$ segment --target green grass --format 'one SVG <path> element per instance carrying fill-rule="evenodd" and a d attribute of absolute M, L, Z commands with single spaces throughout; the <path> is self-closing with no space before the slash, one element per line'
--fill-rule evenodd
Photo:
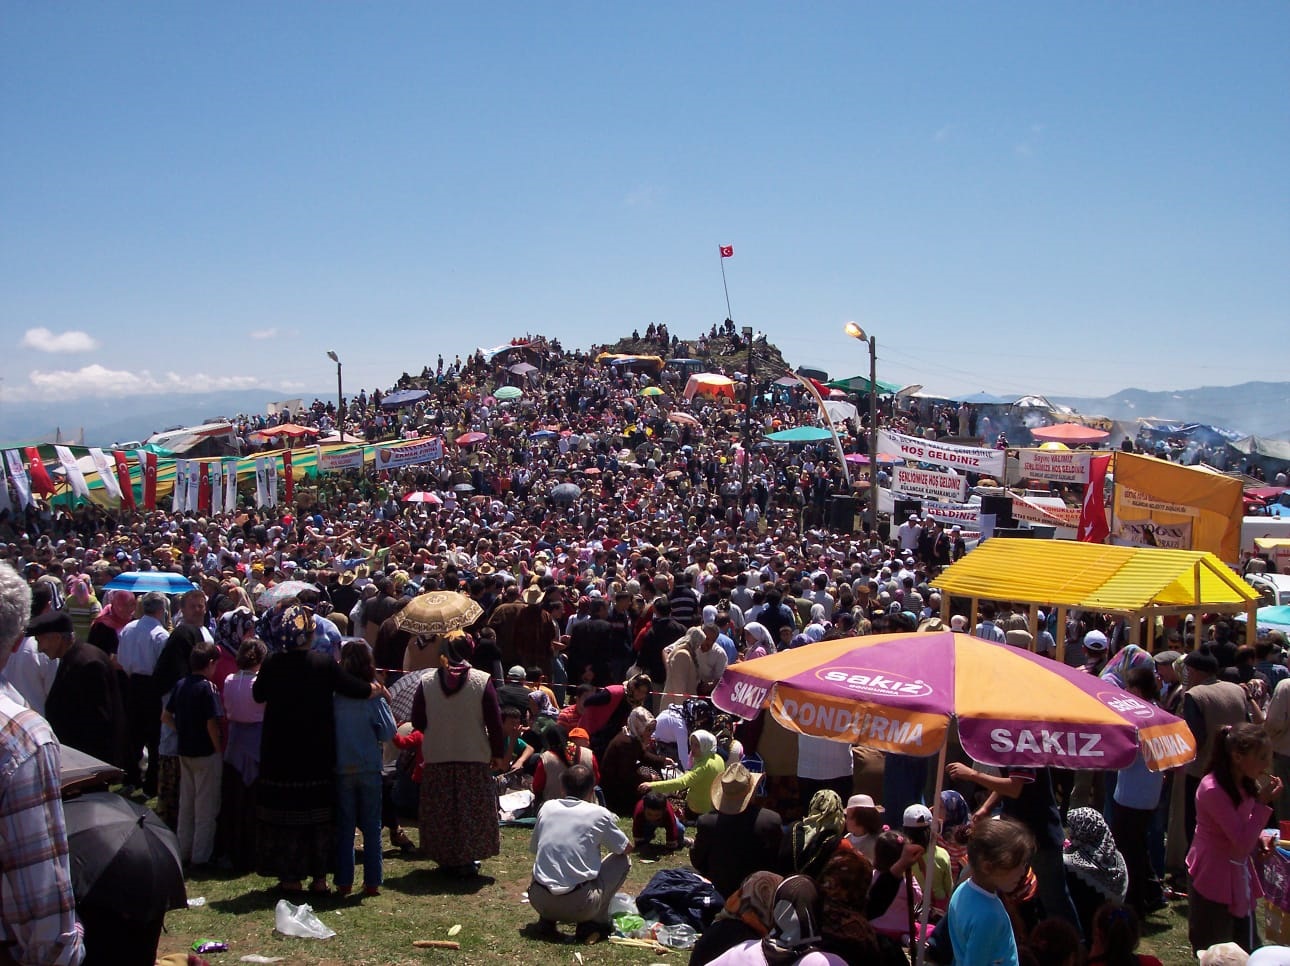
<path fill-rule="evenodd" d="M 428 860 L 406 859 L 394 849 L 385 851 L 385 881 L 379 898 L 310 897 L 303 899 L 338 936 L 326 941 L 285 938 L 274 932 L 274 908 L 279 898 L 273 882 L 253 875 L 240 877 L 216 873 L 189 881 L 189 897 L 205 896 L 207 905 L 169 915 L 158 955 L 186 950 L 198 937 L 229 942 L 229 952 L 207 956 L 212 964 L 231 964 L 250 953 L 283 958 L 284 964 L 493 964 L 576 963 L 579 954 L 586 964 L 688 962 L 687 952 L 663 954 L 602 943 L 591 947 L 571 943 L 560 945 L 533 938 L 528 930 L 537 918 L 523 898 L 532 872 L 528 829 L 503 828 L 501 855 L 484 863 L 480 879 L 462 881 L 440 874 Z M 1142 951 L 1153 953 L 1169 966 L 1194 963 L 1186 937 L 1186 901 L 1153 915 L 1145 926 Z M 657 871 L 686 863 L 683 853 L 648 863 L 635 856 L 625 891 L 636 895 Z M 446 938 L 454 924 L 463 927 L 452 939 L 461 943 L 460 951 L 414 949 L 413 940 Z"/>

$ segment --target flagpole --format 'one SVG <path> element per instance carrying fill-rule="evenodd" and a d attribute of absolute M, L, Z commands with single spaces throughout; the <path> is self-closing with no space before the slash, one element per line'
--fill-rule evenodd
<path fill-rule="evenodd" d="M 719 260 L 723 284 L 723 289 L 727 306 L 727 319 L 733 319 L 728 291 L 728 289 L 724 267 L 725 256 L 721 253 L 721 247 L 719 244 Z"/>

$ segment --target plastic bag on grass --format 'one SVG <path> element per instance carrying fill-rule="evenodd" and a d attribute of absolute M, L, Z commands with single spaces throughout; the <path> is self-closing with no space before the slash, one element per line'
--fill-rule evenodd
<path fill-rule="evenodd" d="M 335 931 L 323 924 L 307 903 L 297 906 L 282 898 L 275 907 L 275 930 L 283 935 L 302 938 L 327 939 L 336 935 Z"/>
<path fill-rule="evenodd" d="M 632 896 L 623 892 L 619 892 L 614 895 L 609 908 L 611 918 L 620 914 L 629 914 L 636 915 L 639 911 Z"/>

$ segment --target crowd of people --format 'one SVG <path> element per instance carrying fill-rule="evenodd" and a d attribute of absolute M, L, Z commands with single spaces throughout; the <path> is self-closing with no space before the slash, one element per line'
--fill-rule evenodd
<path fill-rule="evenodd" d="M 220 866 L 266 876 L 288 895 L 355 890 L 355 833 L 363 840 L 363 893 L 380 894 L 382 840 L 466 879 L 500 852 L 499 795 L 526 790 L 535 852 L 530 901 L 547 938 L 573 922 L 581 939 L 609 934 L 609 903 L 627 876 L 632 851 L 683 851 L 724 910 L 702 932 L 692 963 L 898 962 L 919 936 L 910 912 L 928 902 L 939 962 L 1132 962 L 1140 921 L 1186 894 L 1192 945 L 1257 947 L 1255 856 L 1273 819 L 1290 819 L 1280 789 L 1290 770 L 1290 680 L 1283 638 L 1239 646 L 1227 623 L 1160 627 L 1160 653 L 1142 652 L 1124 618 L 1071 612 L 1065 659 L 1185 718 L 1196 739 L 1197 761 L 1172 775 L 1150 773 L 1143 759 L 1115 774 L 984 768 L 958 754 L 937 802 L 926 762 L 787 733 L 765 720 L 733 721 L 709 700 L 730 665 L 855 634 L 954 630 L 1054 656 L 1055 609 L 1047 608 L 1035 637 L 1025 610 L 998 601 L 943 625 L 935 575 L 969 549 L 960 528 L 917 517 L 837 529 L 828 503 L 846 484 L 831 447 L 750 445 L 745 416 L 731 399 L 641 393 L 658 381 L 533 338 L 539 368 L 513 403 L 492 394 L 513 372 L 481 354 L 423 371 L 428 398 L 390 418 L 368 393 L 349 404 L 346 426 L 374 436 L 429 431 L 446 442 L 443 461 L 385 472 L 329 473 L 296 488 L 296 503 L 211 514 L 125 513 L 89 506 L 0 519 L 0 829 L 2 889 L 4 939 L 18 962 L 78 964 L 94 940 L 79 933 L 57 800 L 60 744 L 122 768 L 125 794 L 147 799 L 177 834 L 189 876 Z M 424 595 L 447 591 L 470 599 L 477 615 L 453 631 L 418 634 L 404 618 Z M 815 402 L 783 391 L 756 407 L 757 432 L 813 422 Z M 175 595 L 103 589 L 127 570 L 182 574 L 194 589 Z M 885 407 L 882 424 L 921 435 L 971 414 Z M 336 410 L 319 401 L 299 419 L 330 429 Z M 439 502 L 403 502 L 409 492 L 433 492 Z M 930 884 L 921 856 L 935 858 Z"/>

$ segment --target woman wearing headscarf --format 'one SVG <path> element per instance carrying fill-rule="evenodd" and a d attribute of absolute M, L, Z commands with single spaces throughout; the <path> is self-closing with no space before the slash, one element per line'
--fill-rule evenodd
<path fill-rule="evenodd" d="M 608 745 L 615 736 L 620 734 L 632 709 L 649 706 L 653 683 L 647 674 L 638 673 L 622 684 L 598 688 L 579 702 L 581 712 L 577 723 L 590 734 L 591 750 L 602 759 Z"/>
<path fill-rule="evenodd" d="M 821 930 L 824 950 L 840 956 L 848 963 L 863 963 L 875 966 L 908 966 L 909 961 L 898 942 L 875 931 L 866 915 L 874 869 L 867 857 L 853 849 L 843 849 L 834 853 L 816 877 L 821 898 Z"/>
<path fill-rule="evenodd" d="M 742 660 L 753 660 L 774 653 L 776 649 L 773 639 L 768 629 L 760 623 L 754 621 L 745 624 L 743 631 L 745 649 L 742 655 Z"/>
<path fill-rule="evenodd" d="M 253 635 L 256 624 L 254 613 L 246 608 L 239 607 L 221 614 L 216 621 L 213 634 L 219 653 L 216 663 L 216 671 L 212 680 L 222 696 L 226 679 L 235 674 L 238 669 L 238 653 L 242 643 Z"/>
<path fill-rule="evenodd" d="M 821 932 L 820 897 L 815 883 L 807 876 L 794 876 L 782 881 L 776 890 L 772 910 L 772 926 L 768 935 L 760 941 L 748 941 L 735 946 L 710 962 L 710 966 L 847 966 L 847 960 L 833 953 L 822 951 L 823 936 Z"/>
<path fill-rule="evenodd" d="M 622 816 L 632 815 L 638 798 L 637 789 L 641 783 L 658 779 L 669 760 L 653 751 L 653 733 L 656 723 L 654 716 L 643 705 L 630 710 L 625 725 L 609 743 L 604 753 L 601 764 L 601 785 L 607 808 Z"/>
<path fill-rule="evenodd" d="M 270 613 L 266 627 L 271 653 L 265 660 L 252 687 L 252 698 L 264 705 L 259 778 L 257 790 L 257 873 L 276 878 L 282 890 L 299 893 L 305 876 L 311 877 L 310 891 L 327 893 L 326 875 L 334 868 L 335 749 L 333 694 L 357 698 L 385 693 L 377 683 L 369 684 L 345 672 L 329 655 L 312 651 L 314 624 L 312 610 L 296 603 Z"/>
<path fill-rule="evenodd" d="M 220 682 L 227 727 L 221 793 L 221 807 L 217 828 L 218 841 L 222 843 L 222 852 L 232 863 L 234 871 L 244 874 L 254 868 L 256 855 L 255 822 L 247 818 L 256 812 L 256 783 L 259 772 L 264 706 L 253 698 L 254 683 L 267 653 L 265 644 L 252 636 L 241 641 L 236 660 L 236 670 Z"/>
<path fill-rule="evenodd" d="M 1093 914 L 1106 902 L 1123 902 L 1127 891 L 1128 879 L 1127 867 L 1102 814 L 1094 808 L 1082 807 L 1070 811 L 1067 818 L 1068 840 L 1064 853 L 1067 884 L 1085 936 L 1091 936 Z"/>
<path fill-rule="evenodd" d="M 812 795 L 807 815 L 790 826 L 788 835 L 784 838 L 781 856 L 782 867 L 788 875 L 801 874 L 817 876 L 831 856 L 845 833 L 846 817 L 841 798 L 834 790 L 823 789 Z"/>
<path fill-rule="evenodd" d="M 691 627 L 684 636 L 665 649 L 666 676 L 660 708 L 682 703 L 698 694 L 699 680 L 696 652 L 706 639 L 702 627 Z"/>
<path fill-rule="evenodd" d="M 783 880 L 783 876 L 767 871 L 758 871 L 750 874 L 728 899 L 709 927 L 703 931 L 692 950 L 688 966 L 705 966 L 735 946 L 747 942 L 758 943 L 768 935 L 773 924 L 773 909 L 776 889 Z"/>
<path fill-rule="evenodd" d="M 686 791 L 686 817 L 689 822 L 713 810 L 712 793 L 713 783 L 725 769 L 725 763 L 717 749 L 717 739 L 710 731 L 696 730 L 689 735 L 689 749 L 691 757 L 691 768 L 674 779 L 641 783 L 636 791 L 641 795 L 653 790 L 669 796 L 681 791 Z"/>
<path fill-rule="evenodd" d="M 85 576 L 77 574 L 68 578 L 66 584 L 68 593 L 65 600 L 64 609 L 72 620 L 76 641 L 88 642 L 88 635 L 93 622 L 98 616 L 102 609 L 99 601 L 93 592 L 90 582 Z"/>
<path fill-rule="evenodd" d="M 420 805 L 421 851 L 451 874 L 464 877 L 477 874 L 480 862 L 501 852 L 497 807 L 497 786 L 492 773 L 504 771 L 505 738 L 498 699 L 490 673 L 473 668 L 468 661 L 474 646 L 468 637 L 443 640 L 439 669 L 425 673 L 414 698 L 411 720 L 414 728 L 423 732 L 423 768 Z"/>
<path fill-rule="evenodd" d="M 126 590 L 115 590 L 108 593 L 106 606 L 102 608 L 91 624 L 86 638 L 89 643 L 94 645 L 108 655 L 115 655 L 118 651 L 120 631 L 129 623 L 135 619 L 136 599 L 134 594 Z"/>

